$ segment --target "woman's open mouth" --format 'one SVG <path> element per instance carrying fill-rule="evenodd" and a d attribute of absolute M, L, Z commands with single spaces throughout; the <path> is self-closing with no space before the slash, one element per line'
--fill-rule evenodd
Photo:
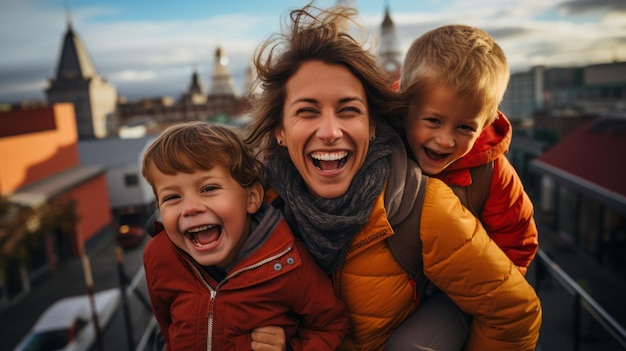
<path fill-rule="evenodd" d="M 338 169 L 345 165 L 348 159 L 349 155 L 349 151 L 339 151 L 335 152 L 314 152 L 309 155 L 315 167 L 320 170 L 325 171 L 330 171 Z"/>
<path fill-rule="evenodd" d="M 200 248 L 208 247 L 215 243 L 219 239 L 222 230 L 222 226 L 218 225 L 207 225 L 188 229 L 184 234 L 194 245 Z"/>

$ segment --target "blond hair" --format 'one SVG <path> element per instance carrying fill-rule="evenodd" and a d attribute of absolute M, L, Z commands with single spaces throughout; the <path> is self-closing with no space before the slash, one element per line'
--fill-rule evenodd
<path fill-rule="evenodd" d="M 424 34 L 415 40 L 407 52 L 401 73 L 400 84 L 400 91 L 408 100 L 420 103 L 420 98 L 431 88 L 435 86 L 441 86 L 454 91 L 460 97 L 474 100 L 485 116 L 484 126 L 488 126 L 496 119 L 498 112 L 498 107 L 504 95 L 509 79 L 510 73 L 505 54 L 501 48 L 489 34 L 479 28 L 458 24 L 439 27 Z"/>
<path fill-rule="evenodd" d="M 161 173 L 171 175 L 178 173 L 192 173 L 199 170 L 209 170 L 218 165 L 225 166 L 229 171 L 231 176 L 243 187 L 248 187 L 257 182 L 262 182 L 264 168 L 262 163 L 257 160 L 238 132 L 231 127 L 224 125 L 195 121 L 177 124 L 168 128 L 150 145 L 144 154 L 142 164 L 142 174 L 154 190 L 155 186 L 152 171 L 152 165 Z"/>

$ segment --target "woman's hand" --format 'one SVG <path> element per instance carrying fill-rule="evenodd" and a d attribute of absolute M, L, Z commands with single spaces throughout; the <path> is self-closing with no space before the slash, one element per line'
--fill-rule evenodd
<path fill-rule="evenodd" d="M 252 341 L 251 344 L 251 349 L 255 351 L 286 351 L 286 337 L 283 328 L 274 326 L 268 326 L 262 327 L 253 330 L 251 334 Z"/>

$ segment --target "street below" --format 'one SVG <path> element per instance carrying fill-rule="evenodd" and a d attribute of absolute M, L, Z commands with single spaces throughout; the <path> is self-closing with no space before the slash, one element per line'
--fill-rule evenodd
<path fill-rule="evenodd" d="M 152 350 L 151 339 L 148 335 L 153 328 L 154 324 L 150 309 L 142 262 L 143 256 L 143 248 L 148 241 L 149 237 L 138 247 L 130 249 L 117 249 L 113 233 L 107 233 L 100 243 L 88 252 L 90 266 L 93 279 L 93 288 L 96 292 L 124 285 L 125 293 L 115 314 L 108 325 L 100 325 L 101 345 L 95 344 L 94 351 Z M 30 329 L 44 311 L 56 301 L 65 297 L 88 294 L 83 265 L 79 258 L 75 257 L 59 263 L 55 269 L 44 272 L 33 284 L 31 291 L 7 306 L 0 306 L 0 351 L 11 351 Z"/>

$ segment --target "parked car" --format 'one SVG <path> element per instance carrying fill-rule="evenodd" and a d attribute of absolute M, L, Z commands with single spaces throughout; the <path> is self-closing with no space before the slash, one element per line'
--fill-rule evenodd
<path fill-rule="evenodd" d="M 81 351 L 88 350 L 96 344 L 96 333 L 94 327 L 90 301 L 88 295 L 83 295 L 65 298 L 57 301 L 44 312 L 32 328 L 13 351 Z M 120 302 L 120 292 L 119 288 L 114 288 L 95 293 L 94 298 L 99 324 L 102 329 L 109 323 L 118 307 Z"/>
<path fill-rule="evenodd" d="M 132 248 L 141 245 L 146 237 L 146 233 L 143 227 L 139 226 L 133 226 L 124 224 L 119 226 L 116 240 L 119 245 L 125 248 Z"/>

